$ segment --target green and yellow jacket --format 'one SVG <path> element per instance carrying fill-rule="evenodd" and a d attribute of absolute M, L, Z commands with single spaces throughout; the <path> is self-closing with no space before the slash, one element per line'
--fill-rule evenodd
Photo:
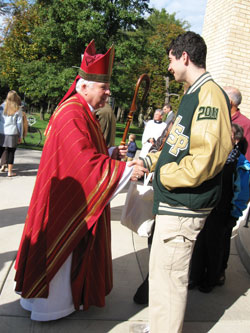
<path fill-rule="evenodd" d="M 227 97 L 223 90 L 214 82 L 210 74 L 206 72 L 189 88 L 183 97 L 177 114 L 175 122 L 161 152 L 153 154 L 148 154 L 144 160 L 144 165 L 151 171 L 155 171 L 155 175 L 153 183 L 154 189 L 154 213 L 162 215 L 195 216 L 206 216 L 217 203 L 220 197 L 221 189 L 222 169 L 232 148 L 231 133 L 230 105 Z"/>

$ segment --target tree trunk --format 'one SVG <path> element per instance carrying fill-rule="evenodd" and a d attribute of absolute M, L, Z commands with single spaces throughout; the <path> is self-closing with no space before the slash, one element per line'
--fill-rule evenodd
<path fill-rule="evenodd" d="M 120 122 L 121 116 L 121 109 L 122 108 L 118 107 L 117 116 L 117 122 Z"/>
<path fill-rule="evenodd" d="M 42 105 L 40 108 L 40 120 L 44 120 L 44 116 L 43 107 Z"/>
<path fill-rule="evenodd" d="M 50 113 L 50 109 L 51 103 L 49 99 L 47 107 L 47 113 Z"/>

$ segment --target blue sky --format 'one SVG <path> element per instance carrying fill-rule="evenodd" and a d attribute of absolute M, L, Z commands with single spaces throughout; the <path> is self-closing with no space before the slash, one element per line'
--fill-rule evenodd
<path fill-rule="evenodd" d="M 202 33 L 203 22 L 204 18 L 207 0 L 154 0 L 150 0 L 150 5 L 155 8 L 159 10 L 165 8 L 167 12 L 171 14 L 175 12 L 176 14 L 176 18 L 188 21 L 191 25 L 190 30 L 200 34 Z"/>

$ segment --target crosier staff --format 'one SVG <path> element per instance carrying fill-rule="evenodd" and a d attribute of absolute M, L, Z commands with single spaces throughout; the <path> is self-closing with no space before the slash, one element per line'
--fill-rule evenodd
<path fill-rule="evenodd" d="M 148 93 L 150 84 L 150 79 L 148 75 L 144 73 L 139 78 L 136 84 L 135 92 L 134 95 L 133 100 L 131 105 L 129 114 L 127 118 L 127 122 L 126 125 L 120 145 L 125 145 L 128 132 L 131 122 L 133 118 L 133 114 L 136 110 L 137 109 L 136 104 L 136 100 L 139 89 L 140 86 L 142 81 L 145 80 L 146 82 L 146 84 L 144 93 L 141 104 L 142 103 L 143 103 Z"/>

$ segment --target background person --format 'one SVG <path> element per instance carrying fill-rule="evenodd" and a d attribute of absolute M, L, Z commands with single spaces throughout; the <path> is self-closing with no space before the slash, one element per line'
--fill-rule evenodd
<path fill-rule="evenodd" d="M 8 148 L 5 148 L 5 149 L 1 157 L 1 165 L 0 172 L 3 173 L 8 171 Z M 23 110 L 23 107 L 21 106 L 23 118 L 23 133 L 22 137 L 24 138 L 27 134 L 28 130 L 28 123 L 26 114 Z"/>
<path fill-rule="evenodd" d="M 132 161 L 134 159 L 137 149 L 138 149 L 135 141 L 136 140 L 136 136 L 135 134 L 131 134 L 129 135 L 128 146 L 127 157 L 127 161 Z"/>
<path fill-rule="evenodd" d="M 225 86 L 224 89 L 228 96 L 230 101 L 231 111 L 231 115 L 232 121 L 242 127 L 244 131 L 244 142 L 241 143 L 246 145 L 246 151 L 245 156 L 248 161 L 250 161 L 250 119 L 249 119 L 240 112 L 239 105 L 241 104 L 242 98 L 241 92 L 235 87 L 229 86 Z M 237 225 L 245 223 L 246 224 L 248 223 L 250 212 L 250 202 L 249 202 L 246 208 L 241 217 L 237 220 Z"/>
<path fill-rule="evenodd" d="M 248 161 L 250 161 L 250 119 L 245 116 L 240 112 L 239 105 L 241 104 L 242 98 L 241 92 L 236 88 L 231 86 L 227 86 L 223 88 L 224 90 L 227 94 L 229 98 L 231 107 L 231 116 L 232 122 L 237 124 L 243 128 L 244 132 L 244 136 L 246 140 L 247 148 L 245 156 Z"/>
<path fill-rule="evenodd" d="M 8 167 L 8 177 L 12 177 L 17 175 L 13 171 L 14 158 L 17 145 L 21 143 L 23 131 L 23 120 L 21 108 L 21 99 L 19 95 L 12 89 L 7 95 L 6 99 L 0 107 L 0 159 L 5 150 L 7 150 L 6 155 L 7 155 L 6 160 Z"/>
<path fill-rule="evenodd" d="M 174 111 L 173 113 L 172 107 L 170 103 L 166 103 L 165 105 L 164 103 L 163 110 L 162 108 L 164 114 L 163 119 L 163 120 L 167 125 L 167 127 L 169 123 L 171 123 L 175 116 Z"/>
<path fill-rule="evenodd" d="M 208 293 L 212 291 L 215 286 L 222 286 L 225 282 L 225 272 L 230 251 L 230 244 L 232 229 L 236 224 L 237 219 L 242 215 L 242 211 L 246 208 L 249 197 L 249 172 L 250 164 L 246 159 L 242 153 L 244 144 L 242 145 L 244 137 L 242 128 L 239 125 L 232 123 L 232 140 L 234 147 L 230 153 L 223 169 L 222 188 L 222 192 L 220 201 L 207 218 L 204 226 L 197 238 L 194 249 L 191 262 L 189 289 L 197 287 L 201 292 Z"/>
<path fill-rule="evenodd" d="M 236 178 L 234 181 L 234 195 L 232 200 L 232 204 L 231 217 L 227 224 L 227 227 L 225 235 L 225 243 L 223 255 L 222 264 L 220 271 L 220 280 L 225 281 L 225 271 L 228 265 L 228 261 L 230 253 L 230 249 L 232 232 L 233 228 L 235 227 L 237 222 L 242 215 L 246 208 L 249 201 L 250 195 L 249 184 L 250 178 L 250 162 L 245 158 L 246 148 L 245 143 L 240 136 L 237 136 L 241 129 L 243 133 L 242 127 L 237 124 L 233 123 L 232 126 L 233 136 L 240 153 L 237 163 L 236 172 Z"/>
<path fill-rule="evenodd" d="M 108 148 L 114 146 L 115 144 L 116 124 L 116 118 L 114 114 L 113 110 L 109 102 L 106 102 L 104 107 L 97 110 L 95 114 L 100 124 L 103 135 Z"/>
<path fill-rule="evenodd" d="M 142 148 L 140 153 L 140 157 L 145 157 L 151 147 L 156 141 L 166 127 L 167 126 L 165 122 L 162 122 L 163 111 L 161 109 L 157 109 L 154 113 L 153 120 L 149 120 L 146 124 L 142 137 Z"/>
<path fill-rule="evenodd" d="M 2 154 L 1 159 L 1 166 L 0 171 L 1 173 L 9 171 L 8 170 L 8 152 L 6 147 Z"/>
<path fill-rule="evenodd" d="M 140 166 L 132 166 L 134 162 L 127 163 L 114 159 L 114 156 L 120 158 L 126 155 L 127 149 L 123 146 L 114 150 L 110 158 L 101 130 L 100 125 L 94 114 L 95 110 L 104 106 L 107 99 L 110 95 L 110 80 L 114 55 L 113 45 L 105 54 L 96 54 L 94 41 L 92 41 L 85 50 L 83 59 L 79 70 L 79 74 L 53 114 L 46 130 L 46 140 L 43 150 L 33 193 L 27 216 L 15 267 L 16 292 L 21 293 L 21 306 L 31 312 L 31 319 L 42 321 L 55 320 L 64 317 L 77 310 L 82 309 L 87 310 L 91 305 L 100 306 L 105 306 L 105 296 L 111 291 L 113 283 L 112 276 L 111 237 L 110 222 L 110 201 L 115 194 L 124 187 L 129 179 L 136 180 L 148 170 Z"/>

